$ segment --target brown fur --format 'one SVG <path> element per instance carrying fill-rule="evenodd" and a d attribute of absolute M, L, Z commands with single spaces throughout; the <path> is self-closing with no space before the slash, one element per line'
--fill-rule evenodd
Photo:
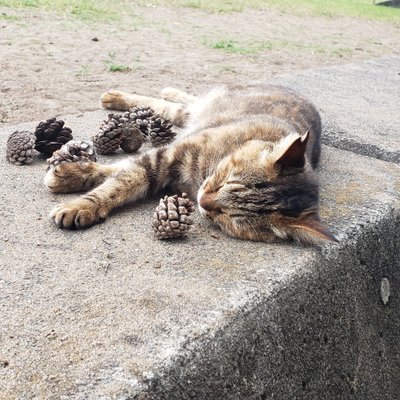
<path fill-rule="evenodd" d="M 198 98 L 172 88 L 165 88 L 161 94 L 162 100 L 115 91 L 106 92 L 102 97 L 103 107 L 124 111 L 133 106 L 150 106 L 159 114 L 184 128 L 182 133 L 170 146 L 152 150 L 136 158 L 109 166 L 105 166 L 95 163 L 65 163 L 49 170 L 45 178 L 46 185 L 54 192 L 83 191 L 94 185 L 95 189 L 71 202 L 57 206 L 50 214 L 60 228 L 86 228 L 106 218 L 112 209 L 159 191 L 169 186 L 176 192 L 187 192 L 192 197 L 197 196 L 200 212 L 232 236 L 248 240 L 269 241 L 276 237 L 286 238 L 290 237 L 303 242 L 316 242 L 320 240 L 335 240 L 332 234 L 320 222 L 318 212 L 318 186 L 314 170 L 319 161 L 321 124 L 319 115 L 315 108 L 306 98 L 287 88 L 262 84 L 217 88 Z"/>

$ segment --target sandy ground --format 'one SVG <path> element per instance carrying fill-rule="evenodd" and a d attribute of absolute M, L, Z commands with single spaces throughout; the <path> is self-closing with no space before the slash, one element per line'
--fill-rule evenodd
<path fill-rule="evenodd" d="M 100 94 L 111 87 L 156 96 L 162 87 L 173 85 L 197 94 L 213 84 L 241 80 L 268 79 L 277 74 L 326 65 L 333 65 L 400 52 L 399 28 L 387 23 L 354 19 L 288 15 L 274 11 L 247 10 L 241 13 L 225 14 L 212 14 L 193 9 L 175 9 L 143 7 L 135 9 L 135 15 L 128 16 L 117 22 L 84 22 L 71 16 L 64 16 L 37 10 L 23 10 L 0 8 L 0 126 L 11 123 L 45 119 L 60 114 L 74 114 L 98 109 Z M 212 47 L 215 43 L 234 41 L 236 53 Z M 110 65 L 122 65 L 130 68 L 124 72 L 110 72 Z"/>

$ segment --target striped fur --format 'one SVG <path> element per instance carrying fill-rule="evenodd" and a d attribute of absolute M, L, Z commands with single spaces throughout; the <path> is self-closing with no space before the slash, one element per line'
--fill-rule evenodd
<path fill-rule="evenodd" d="M 150 106 L 158 113 L 184 129 L 178 138 L 169 146 L 151 150 L 136 158 L 109 166 L 93 163 L 64 163 L 48 171 L 44 181 L 52 192 L 86 191 L 91 186 L 96 188 L 71 202 L 59 205 L 52 211 L 51 216 L 60 228 L 85 228 L 105 219 L 114 208 L 170 187 L 173 192 L 187 192 L 193 198 L 197 197 L 200 213 L 231 235 L 238 238 L 261 241 L 270 241 L 277 237 L 292 238 L 304 242 L 317 242 L 321 240 L 335 240 L 332 234 L 320 222 L 318 212 L 318 185 L 314 170 L 319 161 L 321 124 L 319 115 L 315 108 L 307 99 L 291 90 L 283 87 L 260 84 L 216 88 L 200 97 L 194 97 L 173 88 L 165 88 L 161 94 L 162 100 L 115 91 L 106 92 L 102 97 L 102 105 L 107 108 L 125 110 L 133 106 Z"/>

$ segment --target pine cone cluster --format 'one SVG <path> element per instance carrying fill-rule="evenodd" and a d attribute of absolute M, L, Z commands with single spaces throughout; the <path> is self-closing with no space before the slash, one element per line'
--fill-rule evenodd
<path fill-rule="evenodd" d="M 182 193 L 181 197 L 177 195 L 171 196 L 166 196 L 160 200 L 160 201 L 153 216 L 152 223 L 155 234 L 158 239 L 167 239 L 179 237 L 185 235 L 193 223 L 192 219 L 190 216 L 195 210 L 194 204 L 188 197 L 186 193 Z"/>
<path fill-rule="evenodd" d="M 51 118 L 47 120 L 40 122 L 36 128 L 34 133 L 36 137 L 35 149 L 49 158 L 53 153 L 53 152 L 61 148 L 62 145 L 73 139 L 72 134 L 72 130 L 69 128 L 64 126 L 64 121 L 60 120 L 56 120 L 56 118 Z"/>
<path fill-rule="evenodd" d="M 10 135 L 7 141 L 6 152 L 6 157 L 7 161 L 13 164 L 20 165 L 27 164 L 31 162 L 35 153 L 34 147 L 35 143 L 35 136 L 31 133 L 27 131 L 16 131 Z"/>
<path fill-rule="evenodd" d="M 130 153 L 136 151 L 141 147 L 143 140 L 139 128 L 134 124 L 130 122 L 129 118 L 124 115 L 114 113 L 108 114 L 108 120 L 104 121 L 100 128 L 100 132 L 92 137 L 94 146 L 99 154 L 110 154 L 116 151 L 120 146 L 124 152 Z"/>
<path fill-rule="evenodd" d="M 155 114 L 154 110 L 149 107 L 132 107 L 128 112 L 124 113 L 124 117 L 129 119 L 129 121 L 137 125 L 143 135 L 146 136 L 148 135 L 148 129 L 149 125 Z"/>
<path fill-rule="evenodd" d="M 53 154 L 53 152 L 61 148 L 64 144 L 73 139 L 71 129 L 64 126 L 64 121 L 53 118 L 48 119 L 48 120 L 40 122 L 33 133 L 26 131 L 21 132 L 17 131 L 10 135 L 8 139 L 6 158 L 9 162 L 18 165 L 26 164 L 32 161 L 33 157 L 36 153 L 36 151 L 43 154 L 44 156 L 49 157 Z"/>
<path fill-rule="evenodd" d="M 65 162 L 70 162 L 91 161 L 95 162 L 97 158 L 95 149 L 91 141 L 84 140 L 80 141 L 76 140 L 71 140 L 65 144 L 58 150 L 54 152 L 51 158 L 47 159 L 47 170 L 58 165 L 59 164 Z"/>
<path fill-rule="evenodd" d="M 173 130 L 173 124 L 157 115 L 151 107 L 135 107 L 122 114 L 113 113 L 108 115 L 108 120 L 104 121 L 100 128 L 100 132 L 92 137 L 96 149 L 99 154 L 110 154 L 116 151 L 120 147 L 127 153 L 138 151 L 144 140 L 150 141 L 153 146 L 160 146 L 166 144 L 175 138 L 176 134 Z M 141 132 L 141 141 L 137 133 L 137 132 Z"/>

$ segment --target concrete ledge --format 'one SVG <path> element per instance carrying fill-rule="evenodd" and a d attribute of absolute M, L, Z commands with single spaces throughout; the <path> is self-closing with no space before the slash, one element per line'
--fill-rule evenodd
<path fill-rule="evenodd" d="M 227 238 L 197 216 L 192 236 L 187 240 L 170 243 L 154 241 L 149 220 L 157 201 L 153 200 L 122 209 L 105 223 L 83 232 L 60 231 L 51 224 L 47 215 L 54 203 L 73 196 L 50 195 L 42 185 L 45 167 L 43 160 L 28 167 L 16 167 L 1 161 L 0 255 L 1 259 L 0 294 L 0 399 L 258 399 L 395 399 L 400 389 L 400 357 L 398 345 L 400 328 L 400 216 L 400 171 L 397 165 L 324 145 L 320 171 L 322 192 L 322 217 L 340 239 L 340 244 L 305 248 L 290 244 L 271 244 L 243 242 Z M 105 111 L 66 119 L 78 138 L 88 138 L 100 123 Z M 7 136 L 15 129 L 30 128 L 35 124 L 4 127 L 0 132 L 0 153 L 4 155 Z M 102 157 L 101 161 L 114 161 L 118 157 Z"/>
<path fill-rule="evenodd" d="M 324 125 L 324 131 L 323 142 L 332 146 L 395 163 L 400 164 L 400 138 L 399 134 L 400 118 L 400 97 L 398 93 L 400 89 L 400 56 L 391 56 L 356 64 L 312 70 L 296 74 L 281 75 L 275 79 L 276 82 L 290 86 L 299 90 L 311 98 L 318 106 L 321 112 Z"/>
<path fill-rule="evenodd" d="M 164 366 L 146 380 L 147 388 L 136 398 L 143 399 L 323 399 L 393 399 L 397 397 L 400 383 L 399 373 L 399 305 L 398 296 L 392 293 L 390 305 L 384 305 L 380 296 L 382 282 L 388 278 L 391 292 L 398 293 L 399 288 L 398 257 L 389 257 L 378 244 L 382 234 L 391 239 L 382 243 L 391 254 L 399 254 L 399 247 L 394 246 L 393 240 L 399 241 L 399 235 L 391 236 L 400 222 L 398 216 L 391 215 L 376 226 L 376 231 L 369 232 L 359 237 L 359 242 L 328 257 L 317 257 L 311 271 L 303 271 L 292 280 L 276 287 L 273 292 L 264 297 L 259 291 L 243 305 L 239 312 L 216 331 L 203 335 L 199 341 L 185 343 L 184 350 L 174 361 L 173 365 Z M 371 260 L 371 250 L 374 256 Z"/>

